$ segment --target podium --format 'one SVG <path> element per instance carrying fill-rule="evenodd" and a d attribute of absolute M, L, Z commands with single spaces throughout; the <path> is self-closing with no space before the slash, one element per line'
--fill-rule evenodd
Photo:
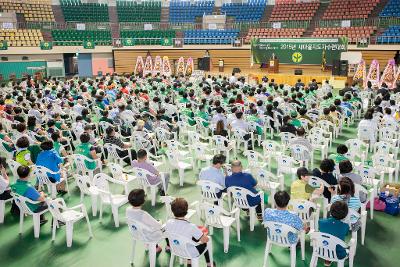
<path fill-rule="evenodd" d="M 273 59 L 269 60 L 268 68 L 268 72 L 271 73 L 279 73 L 279 60 L 275 58 L 276 59 Z"/>

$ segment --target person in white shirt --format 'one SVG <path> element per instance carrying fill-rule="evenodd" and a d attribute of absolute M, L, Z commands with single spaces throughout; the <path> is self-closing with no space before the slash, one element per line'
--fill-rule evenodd
<path fill-rule="evenodd" d="M 382 119 L 381 122 L 382 124 L 386 123 L 396 125 L 398 124 L 392 113 L 392 109 L 388 107 L 387 106 L 384 110 L 384 114 L 385 114 Z"/>
<path fill-rule="evenodd" d="M 238 81 L 235 75 L 235 73 L 232 73 L 232 75 L 229 79 L 229 83 L 232 84 L 236 84 Z"/>
<path fill-rule="evenodd" d="M 227 127 L 227 120 L 224 114 L 223 115 L 224 109 L 222 107 L 218 107 L 216 110 L 217 113 L 213 116 L 211 121 L 212 125 L 216 125 L 218 122 L 218 121 L 222 120 L 224 124 L 224 129 L 228 128 Z"/>
<path fill-rule="evenodd" d="M 243 131 L 248 132 L 249 128 L 249 124 L 241 118 L 243 117 L 243 112 L 239 111 L 241 112 L 236 112 L 236 119 L 232 121 L 231 126 L 233 130 L 238 129 L 242 130 Z"/>
<path fill-rule="evenodd" d="M 366 138 L 366 137 L 361 130 L 364 129 L 368 129 L 368 135 L 369 133 L 368 139 L 371 143 L 371 145 L 375 143 L 377 134 L 377 128 L 378 130 L 377 124 L 373 119 L 373 113 L 369 111 L 367 111 L 364 116 L 364 119 L 359 122 L 358 129 L 358 136 L 362 136 L 362 139 Z"/>
<path fill-rule="evenodd" d="M 3 164 L 4 164 L 5 160 L 4 158 L 0 158 L 0 170 L 1 174 L 0 179 L 0 200 L 7 200 L 12 198 L 11 193 L 11 191 L 9 187 L 9 178 L 7 174 L 6 170 Z"/>
<path fill-rule="evenodd" d="M 164 228 L 167 238 L 172 235 L 178 235 L 194 241 L 200 243 L 196 246 L 188 244 L 187 249 L 192 257 L 197 257 L 203 253 L 206 250 L 209 239 L 208 235 L 201 230 L 196 225 L 191 223 L 185 219 L 188 211 L 188 204 L 186 200 L 182 198 L 176 198 L 171 204 L 171 209 L 173 214 L 175 218 L 168 220 Z M 208 250 L 204 254 L 208 267 L 215 266 L 215 262 L 211 264 Z M 190 264 L 190 261 L 187 262 Z"/>
<path fill-rule="evenodd" d="M 144 229 L 144 233 L 149 240 L 160 241 L 163 237 L 162 230 L 162 226 L 161 222 L 155 219 L 148 213 L 142 209 L 143 203 L 144 205 L 146 195 L 143 189 L 134 189 L 129 193 L 128 197 L 128 201 L 131 206 L 126 208 L 126 217 L 128 222 L 138 222 L 149 227 L 146 229 Z M 161 253 L 162 249 L 157 243 L 157 253 Z M 166 250 L 169 250 L 169 247 L 166 247 Z"/>
<path fill-rule="evenodd" d="M 28 116 L 30 116 L 35 117 L 37 125 L 38 124 L 42 124 L 42 115 L 39 110 L 39 104 L 37 103 L 33 103 L 31 104 L 31 108 L 28 112 Z"/>
<path fill-rule="evenodd" d="M 82 106 L 83 102 L 83 99 L 79 99 L 78 98 L 77 103 L 75 106 L 74 104 L 73 111 L 80 115 L 82 115 L 82 111 L 84 108 L 83 104 Z"/>
<path fill-rule="evenodd" d="M 213 157 L 211 166 L 203 168 L 200 173 L 199 175 L 199 179 L 201 180 L 205 180 L 210 181 L 219 185 L 223 188 L 225 189 L 225 183 L 226 171 L 222 167 L 226 160 L 225 156 L 221 154 L 218 154 Z M 217 194 L 218 198 L 219 197 L 223 194 L 220 190 Z"/>

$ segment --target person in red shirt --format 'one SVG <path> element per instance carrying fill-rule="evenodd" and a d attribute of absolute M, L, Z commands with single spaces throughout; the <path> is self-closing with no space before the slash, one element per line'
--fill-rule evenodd
<path fill-rule="evenodd" d="M 242 94 L 238 94 L 236 100 L 235 99 L 235 104 L 240 104 L 244 105 L 244 101 L 242 97 Z"/>

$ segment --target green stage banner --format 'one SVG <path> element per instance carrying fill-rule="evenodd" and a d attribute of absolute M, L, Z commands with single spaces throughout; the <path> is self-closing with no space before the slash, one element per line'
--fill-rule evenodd
<path fill-rule="evenodd" d="M 54 47 L 53 46 L 52 42 L 41 41 L 40 44 L 40 45 L 41 50 L 50 50 Z"/>
<path fill-rule="evenodd" d="M 171 46 L 173 45 L 172 38 L 161 38 L 160 40 L 160 44 L 163 46 Z"/>
<path fill-rule="evenodd" d="M 124 38 L 123 41 L 123 46 L 135 46 L 135 40 L 132 38 Z"/>
<path fill-rule="evenodd" d="M 84 49 L 94 49 L 95 47 L 95 43 L 91 41 L 84 41 L 83 45 Z"/>
<path fill-rule="evenodd" d="M 5 40 L 1 41 L 0 42 L 0 50 L 7 50 L 8 48 L 8 42 Z"/>
<path fill-rule="evenodd" d="M 253 38 L 251 41 L 251 49 L 253 62 L 258 64 L 267 62 L 271 59 L 273 54 L 277 57 L 280 63 L 287 64 L 316 64 L 321 65 L 324 61 L 330 66 L 335 59 L 340 59 L 341 52 L 347 51 L 347 47 L 348 41 L 347 37 L 342 37 L 338 38 L 276 38 L 272 39 L 264 38 Z"/>

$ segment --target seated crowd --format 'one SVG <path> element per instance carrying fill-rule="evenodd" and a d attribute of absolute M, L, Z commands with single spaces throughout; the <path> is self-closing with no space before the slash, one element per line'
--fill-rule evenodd
<path fill-rule="evenodd" d="M 167 77 L 160 75 L 143 77 L 113 74 L 95 79 L 79 79 L 61 80 L 53 78 L 37 81 L 29 78 L 0 85 L 0 148 L 1 153 L 0 200 L 10 200 L 17 195 L 33 201 L 27 204 L 32 213 L 41 213 L 41 225 L 47 221 L 43 212 L 48 208 L 48 199 L 55 194 L 63 198 L 68 191 L 68 183 L 79 174 L 92 177 L 111 169 L 110 163 L 119 164 L 124 173 L 122 178 L 112 170 L 110 178 L 127 183 L 130 173 L 145 170 L 147 181 L 124 195 L 131 206 L 126 209 L 126 220 L 145 224 L 151 231 L 145 233 L 153 240 L 167 239 L 166 252 L 174 249 L 169 240 L 176 234 L 196 242 L 188 249 L 192 255 L 204 255 L 208 266 L 216 266 L 206 245 L 211 240 L 206 229 L 191 223 L 187 217 L 190 204 L 179 196 L 169 204 L 173 215 L 164 225 L 142 208 L 146 198 L 145 187 L 154 186 L 161 197 L 168 196 L 168 189 L 175 177 L 171 169 L 178 169 L 182 187 L 186 166 L 194 169 L 206 160 L 206 166 L 200 169 L 197 179 L 214 185 L 216 198 L 209 204 L 217 206 L 224 201 L 224 196 L 238 189 L 247 194 L 244 200 L 246 207 L 233 204 L 248 213 L 254 208 L 257 219 L 265 223 L 273 222 L 289 226 L 294 230 L 289 235 L 289 244 L 298 243 L 300 233 L 317 231 L 334 236 L 344 241 L 348 235 L 360 229 L 363 207 L 369 197 L 357 187 L 366 186 L 358 170 L 366 161 L 347 144 L 338 144 L 336 153 L 328 155 L 329 146 L 346 125 L 353 125 L 354 121 L 363 116 L 358 129 L 358 139 L 372 147 L 381 140 L 379 126 L 398 125 L 399 109 L 385 84 L 377 91 L 366 90 L 358 83 L 344 87 L 337 95 L 327 81 L 321 85 L 314 80 L 307 84 L 300 80 L 293 86 L 278 84 L 266 77 L 258 84 L 250 84 L 242 77 L 209 76 L 199 80 L 192 77 Z M 329 215 L 318 221 L 319 229 L 296 214 L 293 204 L 297 201 L 308 203 L 327 203 L 324 207 Z M 272 191 L 270 181 L 267 187 L 261 185 L 260 170 L 270 170 L 271 158 L 277 161 L 277 174 L 293 174 L 287 191 L 282 183 Z M 299 165 L 288 167 L 289 173 L 279 162 L 284 155 Z M 40 166 L 46 169 L 48 181 L 39 182 L 36 172 Z M 312 169 L 315 151 L 321 151 L 321 160 L 317 168 Z M 348 256 L 345 248 L 338 246 L 335 251 L 340 260 Z M 17 215 L 21 212 L 19 203 L 11 202 L 11 213 Z M 257 162 L 250 158 L 248 152 L 260 153 L 264 158 Z M 46 183 L 54 184 L 57 192 L 46 192 Z M 281 143 L 271 140 L 276 132 L 281 137 Z M 280 148 L 275 151 L 268 150 L 268 145 L 276 145 Z M 196 151 L 210 150 L 210 157 Z M 270 208 L 263 209 L 265 202 L 271 204 Z M 161 246 L 157 245 L 157 253 L 162 252 Z M 84 159 L 83 165 L 78 163 L 80 157 Z M 10 169 L 12 176 L 7 174 L 6 167 Z M 325 259 L 325 267 L 332 263 Z M 210 143 L 201 141 L 208 139 Z"/>

